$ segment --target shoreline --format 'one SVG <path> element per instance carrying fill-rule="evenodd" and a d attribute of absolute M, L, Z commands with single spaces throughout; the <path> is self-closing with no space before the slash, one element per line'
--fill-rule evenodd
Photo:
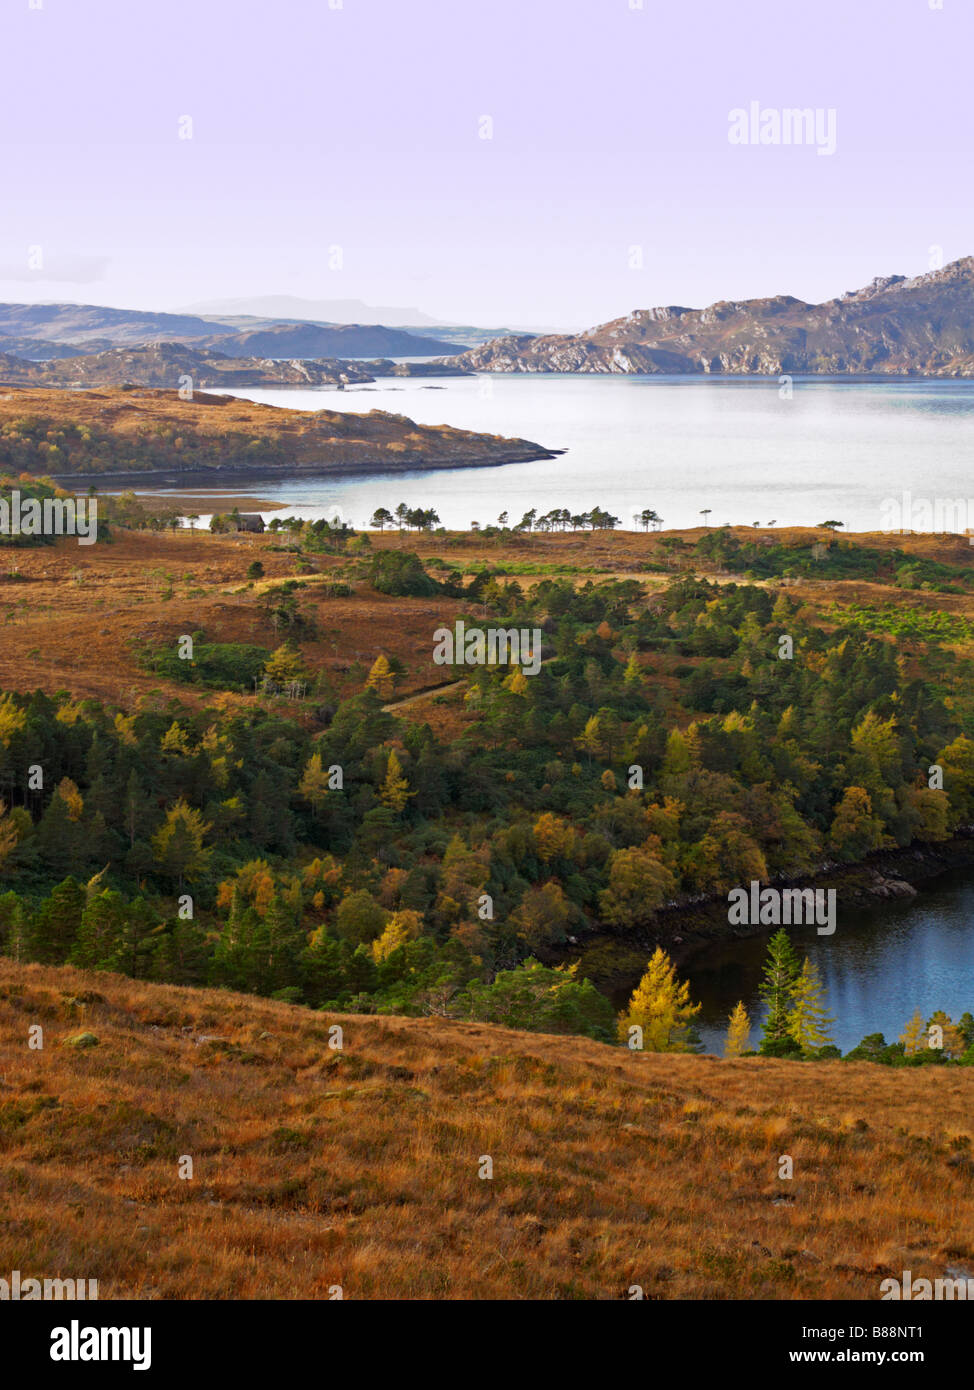
<path fill-rule="evenodd" d="M 608 993 L 634 988 L 656 946 L 663 946 L 679 971 L 704 949 L 719 942 L 752 938 L 773 930 L 765 924 L 730 924 L 727 919 L 727 896 L 723 895 L 661 908 L 650 925 L 630 933 L 593 932 L 566 949 L 550 953 L 557 963 L 580 964 L 582 975 L 588 975 L 599 990 Z M 876 908 L 884 903 L 913 898 L 930 882 L 957 869 L 974 868 L 974 826 L 964 826 L 949 840 L 934 842 L 914 842 L 907 846 L 875 851 L 857 863 L 824 865 L 819 871 L 801 876 L 778 877 L 761 883 L 763 887 L 836 890 L 840 910 Z"/>
<path fill-rule="evenodd" d="M 393 466 L 387 460 L 331 465 L 318 463 L 270 465 L 215 465 L 184 470 L 159 469 L 138 471 L 56 474 L 47 475 L 60 485 L 73 483 L 89 485 L 100 482 L 145 482 L 155 480 L 158 485 L 177 487 L 191 486 L 194 481 L 212 485 L 215 479 L 228 484 L 299 480 L 318 477 L 326 481 L 339 481 L 354 477 L 381 477 L 469 468 L 484 468 L 539 461 L 551 461 L 568 451 L 561 447 L 491 457 L 476 455 L 443 459 L 409 460 Z"/>

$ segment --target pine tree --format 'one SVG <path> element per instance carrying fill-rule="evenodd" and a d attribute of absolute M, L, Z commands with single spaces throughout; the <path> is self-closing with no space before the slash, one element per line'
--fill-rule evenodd
<path fill-rule="evenodd" d="M 121 970 L 124 966 L 126 955 L 124 935 L 129 908 L 121 894 L 113 890 L 106 890 L 89 902 L 83 913 L 76 940 L 70 955 L 71 963 L 84 968 L 103 970 Z"/>
<path fill-rule="evenodd" d="M 118 936 L 117 946 L 118 968 L 133 978 L 147 978 L 150 973 L 151 962 L 159 925 L 145 900 L 139 897 L 128 906 Z"/>
<path fill-rule="evenodd" d="M 749 1049 L 751 1030 L 751 1021 L 742 1001 L 739 1001 L 730 1015 L 727 1033 L 724 1046 L 724 1055 L 728 1058 L 736 1058 Z"/>
<path fill-rule="evenodd" d="M 203 932 L 193 920 L 178 919 L 163 932 L 154 935 L 150 973 L 153 980 L 176 985 L 197 985 L 205 982 L 206 974 L 207 946 Z"/>
<path fill-rule="evenodd" d="M 824 986 L 817 965 L 805 958 L 792 995 L 793 1002 L 789 1022 L 790 1035 L 801 1050 L 806 1053 L 834 1044 L 829 1030 L 835 1019 L 826 1013 L 824 1001 Z"/>
<path fill-rule="evenodd" d="M 619 1018 L 618 1029 L 620 1040 L 628 1041 L 630 1028 L 637 1025 L 643 1029 L 643 1050 L 655 1052 L 684 1052 L 693 1050 L 693 1041 L 690 1030 L 693 1018 L 699 1013 L 702 1005 L 690 1003 L 688 982 L 677 979 L 673 962 L 665 951 L 658 946 L 631 998 L 628 1008 Z"/>
<path fill-rule="evenodd" d="M 65 877 L 78 867 L 81 860 L 81 829 L 71 818 L 68 806 L 56 790 L 36 828 L 34 842 L 40 859 L 49 874 L 60 879 Z"/>
<path fill-rule="evenodd" d="M 86 892 L 73 878 L 69 877 L 54 888 L 37 912 L 32 933 L 34 940 L 32 953 L 35 959 L 48 963 L 60 964 L 66 961 L 77 937 L 86 903 Z"/>
<path fill-rule="evenodd" d="M 147 800 L 143 793 L 140 778 L 134 767 L 130 772 L 126 785 L 124 800 L 124 827 L 129 839 L 129 846 L 134 846 L 139 831 L 143 828 L 146 817 Z"/>
<path fill-rule="evenodd" d="M 786 932 L 780 928 L 768 942 L 768 959 L 764 969 L 760 993 L 769 1008 L 764 1022 L 759 1050 L 763 1055 L 779 1055 L 794 1050 L 795 1044 L 790 1029 L 790 1019 L 793 1006 L 794 989 L 800 975 L 801 967 Z"/>
<path fill-rule="evenodd" d="M 17 963 L 32 959 L 35 936 L 32 920 L 23 903 L 19 901 L 13 908 L 6 934 L 5 952 Z"/>

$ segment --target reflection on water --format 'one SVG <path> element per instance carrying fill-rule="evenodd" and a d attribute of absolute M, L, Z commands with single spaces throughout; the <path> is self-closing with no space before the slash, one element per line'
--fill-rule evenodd
<path fill-rule="evenodd" d="M 974 877 L 966 870 L 938 878 L 936 886 L 922 891 L 917 898 L 866 911 L 842 908 L 840 895 L 837 931 L 832 937 L 819 937 L 813 927 L 792 928 L 790 934 L 799 954 L 817 962 L 826 986 L 829 1012 L 835 1016 L 834 1041 L 845 1052 L 869 1033 L 881 1032 L 892 1042 L 918 1007 L 925 1019 L 939 1007 L 956 1019 L 966 1010 L 974 1011 Z M 758 992 L 768 935 L 710 946 L 689 961 L 682 973 L 690 982 L 692 999 L 703 1004 L 698 1027 L 708 1051 L 721 1051 L 728 1017 L 735 1003 L 742 998 L 754 1022 L 764 1016 Z M 752 1035 L 752 1045 L 757 1045 L 758 1027 Z"/>

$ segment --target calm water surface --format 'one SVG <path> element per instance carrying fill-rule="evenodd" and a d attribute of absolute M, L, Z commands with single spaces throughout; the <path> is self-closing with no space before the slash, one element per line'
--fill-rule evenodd
<path fill-rule="evenodd" d="M 443 380 L 387 378 L 344 390 L 260 390 L 235 392 L 251 399 L 294 408 L 364 412 L 375 409 L 406 415 L 422 424 L 445 424 L 527 439 L 569 451 L 552 461 L 337 481 L 274 482 L 260 488 L 261 493 L 311 517 L 337 507 L 353 524 L 364 525 L 377 506 L 435 506 L 447 527 L 491 522 L 505 509 L 516 521 L 528 508 L 586 510 L 597 504 L 610 510 L 629 528 L 635 513 L 652 506 L 669 526 L 702 525 L 701 508 L 710 507 L 710 524 L 814 524 L 828 518 L 841 519 L 849 529 L 878 530 L 884 525 L 883 500 L 909 491 L 914 497 L 974 498 L 974 381 L 882 383 L 795 377 L 792 399 L 781 399 L 777 378 L 484 376 Z"/>
<path fill-rule="evenodd" d="M 844 1052 L 857 1044 L 866 1034 L 883 1031 L 888 1042 L 896 1040 L 917 1007 L 925 1019 L 940 1007 L 956 1020 L 966 1009 L 974 1013 L 974 876 L 968 870 L 945 875 L 913 899 L 897 901 L 871 911 L 842 911 L 840 898 L 836 933 L 831 937 L 819 937 L 814 927 L 791 928 L 790 935 L 798 953 L 817 962 L 827 990 L 829 1012 L 835 1017 L 834 1040 Z M 690 981 L 692 1000 L 702 1003 L 699 1030 L 708 1050 L 721 1051 L 729 1014 L 738 999 L 743 1000 L 754 1023 L 765 1014 L 758 993 L 768 936 L 764 936 L 711 946 L 688 962 L 681 974 Z M 756 1045 L 757 1026 L 751 1040 Z"/>

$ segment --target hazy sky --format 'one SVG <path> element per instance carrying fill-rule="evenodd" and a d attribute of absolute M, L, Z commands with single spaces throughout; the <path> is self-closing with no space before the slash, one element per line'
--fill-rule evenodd
<path fill-rule="evenodd" d="M 642 307 L 787 292 L 815 301 L 858 287 L 878 274 L 923 272 L 940 247 L 945 261 L 974 252 L 972 200 L 974 0 L 827 0 L 800 5 L 763 0 L 337 0 L 5 0 L 0 14 L 2 182 L 0 228 L 0 299 L 32 301 L 57 299 L 162 309 L 217 299 L 275 294 L 409 306 L 453 322 L 581 327 Z M 734 145 L 728 140 L 730 110 L 759 107 L 835 110 L 835 154 L 820 154 L 815 145 Z"/>

